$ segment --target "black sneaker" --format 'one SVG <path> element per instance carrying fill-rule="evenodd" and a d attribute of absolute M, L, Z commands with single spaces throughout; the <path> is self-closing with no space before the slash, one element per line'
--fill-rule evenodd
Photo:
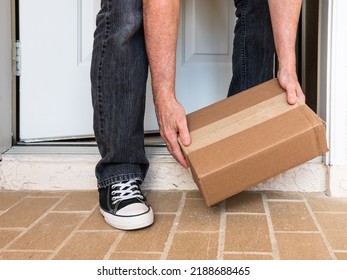
<path fill-rule="evenodd" d="M 127 230 L 133 230 L 146 227 L 152 224 L 154 220 L 154 217 L 152 209 L 147 203 L 146 199 L 142 193 L 140 188 L 141 180 L 130 180 L 128 181 L 123 181 L 110 186 L 106 188 L 98 188 L 99 196 L 100 210 L 106 222 L 110 225 L 118 229 Z"/>

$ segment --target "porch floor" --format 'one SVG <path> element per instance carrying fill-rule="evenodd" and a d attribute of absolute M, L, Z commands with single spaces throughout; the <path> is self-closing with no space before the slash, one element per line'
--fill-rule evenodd
<path fill-rule="evenodd" d="M 93 191 L 66 191 L 54 192 L 0 191 L 0 259 L 129 259 L 207 259 L 211 260 L 234 259 L 347 259 L 347 199 L 331 198 L 322 193 L 245 192 L 227 200 L 213 207 L 206 207 L 198 191 L 145 191 L 155 213 L 155 223 L 150 227 L 142 230 L 126 232 L 114 229 L 105 223 L 99 211 L 97 190 Z"/>

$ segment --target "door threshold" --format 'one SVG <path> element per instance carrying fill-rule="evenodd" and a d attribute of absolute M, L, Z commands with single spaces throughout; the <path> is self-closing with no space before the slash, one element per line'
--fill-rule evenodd
<path fill-rule="evenodd" d="M 99 156 L 99 152 L 97 146 L 74 146 L 76 145 L 69 146 L 66 145 L 62 146 L 58 146 L 50 145 L 46 146 L 40 145 L 33 145 L 27 146 L 14 146 L 4 153 L 3 157 L 15 155 L 19 156 L 20 155 L 80 155 L 90 155 Z M 165 156 L 168 157 L 172 157 L 168 151 L 164 145 L 164 147 L 146 146 L 145 149 L 146 154 L 148 158 Z"/>
<path fill-rule="evenodd" d="M 96 142 L 94 138 L 88 138 L 84 139 L 72 139 L 45 141 L 47 140 L 28 142 L 19 142 L 5 153 L 5 154 L 9 155 L 14 154 L 18 155 L 21 154 L 44 154 L 48 155 L 51 154 L 82 155 L 99 155 L 99 153 Z M 145 134 L 145 152 L 148 157 L 159 156 L 170 156 L 165 144 L 161 137 L 156 133 Z"/>

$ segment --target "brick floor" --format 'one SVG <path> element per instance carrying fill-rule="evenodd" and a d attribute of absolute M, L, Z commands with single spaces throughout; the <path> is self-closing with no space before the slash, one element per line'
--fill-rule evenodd
<path fill-rule="evenodd" d="M 149 260 L 172 259 L 243 260 L 280 259 L 340 259 L 347 260 L 347 199 L 328 197 L 322 193 L 246 192 L 237 195 L 213 207 L 206 207 L 198 191 L 145 191 L 155 213 L 155 223 L 150 227 L 140 230 L 127 232 L 114 229 L 104 222 L 98 208 L 98 199 L 96 191 L 74 191 L 52 192 L 0 191 L 0 259 L 95 259 Z"/>

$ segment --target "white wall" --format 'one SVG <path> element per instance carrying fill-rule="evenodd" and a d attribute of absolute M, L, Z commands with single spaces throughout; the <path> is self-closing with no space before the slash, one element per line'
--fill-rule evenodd
<path fill-rule="evenodd" d="M 0 68 L 0 159 L 2 151 L 3 152 L 11 146 L 11 81 L 12 77 L 11 66 L 11 1 L 7 0 L 0 0 Z"/>

